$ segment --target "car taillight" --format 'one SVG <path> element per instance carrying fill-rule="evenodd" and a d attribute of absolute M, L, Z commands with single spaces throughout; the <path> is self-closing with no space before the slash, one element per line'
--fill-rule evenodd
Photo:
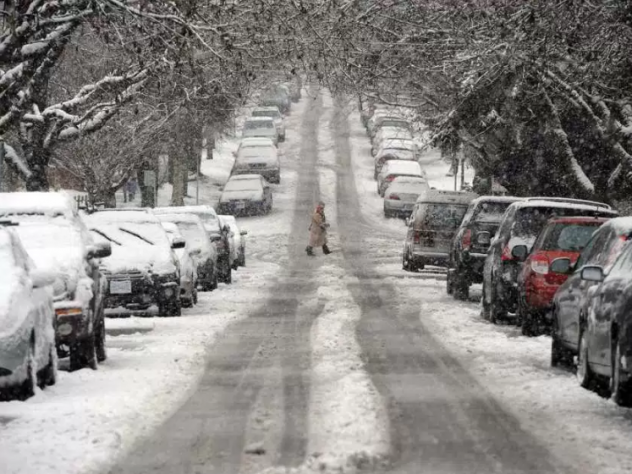
<path fill-rule="evenodd" d="M 389 199 L 394 200 L 400 200 L 400 197 L 396 194 L 390 194 L 389 197 Z"/>
<path fill-rule="evenodd" d="M 414 234 L 414 243 L 416 244 L 420 244 L 421 238 L 421 232 L 419 231 L 415 231 Z"/>
<path fill-rule="evenodd" d="M 501 256 L 501 260 L 504 261 L 513 261 L 514 259 L 512 255 L 511 249 L 509 246 L 505 246 L 502 251 Z"/>
<path fill-rule="evenodd" d="M 536 273 L 544 275 L 548 274 L 549 270 L 549 260 L 546 256 L 542 255 L 534 255 L 531 260 L 530 265 L 532 270 Z"/>
<path fill-rule="evenodd" d="M 461 245 L 464 250 L 468 250 L 471 246 L 471 240 L 472 234 L 470 229 L 466 229 L 462 237 Z"/>

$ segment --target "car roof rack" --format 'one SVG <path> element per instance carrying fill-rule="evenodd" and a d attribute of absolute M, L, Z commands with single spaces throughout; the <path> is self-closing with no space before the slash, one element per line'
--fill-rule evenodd
<path fill-rule="evenodd" d="M 594 206 L 598 207 L 602 207 L 608 209 L 613 209 L 610 205 L 601 202 L 593 201 L 579 199 L 558 197 L 551 197 L 541 196 L 539 197 L 528 197 L 523 199 L 526 201 L 544 201 L 561 202 L 575 204 L 581 204 Z"/>

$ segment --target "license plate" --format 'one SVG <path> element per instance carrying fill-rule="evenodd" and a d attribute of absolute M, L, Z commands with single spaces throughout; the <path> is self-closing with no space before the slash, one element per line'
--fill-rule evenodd
<path fill-rule="evenodd" d="M 131 280 L 110 280 L 110 294 L 130 294 L 132 290 Z"/>

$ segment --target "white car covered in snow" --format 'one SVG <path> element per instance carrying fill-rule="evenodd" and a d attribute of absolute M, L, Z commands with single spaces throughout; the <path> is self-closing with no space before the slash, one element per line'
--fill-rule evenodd
<path fill-rule="evenodd" d="M 383 208 L 385 217 L 409 217 L 416 202 L 419 196 L 430 188 L 426 178 L 420 177 L 398 176 L 388 185 L 384 193 L 384 197 Z"/>
<path fill-rule="evenodd" d="M 161 223 L 166 232 L 169 239 L 172 245 L 177 242 L 181 241 L 185 241 L 185 246 L 174 250 L 180 264 L 180 293 L 183 306 L 189 307 L 197 303 L 197 285 L 198 281 L 197 270 L 197 266 L 192 254 L 192 249 L 184 237 L 175 223 L 163 221 Z"/>
<path fill-rule="evenodd" d="M 241 150 L 248 148 L 269 148 L 267 149 L 278 151 L 277 147 L 272 140 L 273 139 L 262 137 L 252 137 L 250 138 L 242 138 L 237 149 L 232 153 L 235 157 L 239 154 Z"/>
<path fill-rule="evenodd" d="M 28 253 L 39 269 L 55 273 L 54 300 L 56 316 L 56 338 L 59 357 L 70 356 L 70 370 L 77 370 L 87 366 L 96 369 L 97 363 L 106 360 L 105 331 L 103 315 L 103 302 L 107 283 L 99 269 L 101 259 L 110 255 L 110 245 L 106 241 L 98 244 L 94 241 L 77 210 L 75 202 L 71 197 L 63 193 L 8 193 L 0 196 L 0 220 L 18 223 L 15 229 Z"/>
<path fill-rule="evenodd" d="M 286 130 L 283 116 L 279 110 L 277 106 L 268 106 L 266 107 L 259 107 L 255 108 L 252 112 L 252 117 L 265 117 L 272 118 L 275 124 L 279 137 L 279 141 L 285 141 Z"/>
<path fill-rule="evenodd" d="M 265 178 L 271 183 L 280 183 L 281 179 L 281 166 L 277 150 L 266 147 L 248 147 L 239 150 L 234 163 L 231 175 L 246 174 L 259 174 Z"/>
<path fill-rule="evenodd" d="M 36 385 L 42 387 L 54 384 L 56 380 L 57 361 L 54 330 L 54 313 L 51 287 L 55 277 L 51 274 L 37 269 L 20 242 L 15 232 L 4 227 L 0 227 L 0 273 L 2 280 L 0 287 L 0 400 L 17 399 L 25 399 L 33 395 Z"/>
<path fill-rule="evenodd" d="M 270 138 L 276 146 L 279 141 L 279 134 L 273 118 L 265 118 L 250 118 L 245 121 L 243 126 L 242 135 L 243 138 L 254 137 Z"/>
<path fill-rule="evenodd" d="M 108 290 L 105 300 L 105 315 L 149 314 L 157 311 L 160 316 L 177 316 L 181 314 L 179 261 L 172 250 L 184 247 L 185 243 L 181 241 L 170 243 L 166 233 L 158 217 L 149 211 L 135 210 L 107 210 L 94 213 L 86 217 L 86 222 L 98 239 L 110 242 L 112 250 L 111 257 L 103 261 L 102 270 L 108 281 Z"/>
<path fill-rule="evenodd" d="M 418 163 L 415 161 L 401 160 L 391 160 L 386 162 L 379 172 L 377 180 L 378 184 L 377 189 L 379 195 L 383 196 L 386 189 L 395 178 L 400 177 L 410 177 L 425 178 L 425 174 Z"/>
<path fill-rule="evenodd" d="M 272 209 L 273 201 L 272 192 L 268 183 L 260 176 L 256 179 L 239 179 L 240 175 L 235 177 L 231 177 L 224 187 L 219 202 L 218 209 L 221 213 L 229 215 L 248 215 L 269 213 Z M 256 175 L 245 175 L 248 176 L 258 176 Z"/>
<path fill-rule="evenodd" d="M 386 162 L 392 160 L 405 160 L 412 161 L 416 160 L 416 147 L 412 140 L 394 139 L 385 142 L 380 146 L 375 156 L 374 165 L 374 178 L 377 179 L 379 173 Z"/>

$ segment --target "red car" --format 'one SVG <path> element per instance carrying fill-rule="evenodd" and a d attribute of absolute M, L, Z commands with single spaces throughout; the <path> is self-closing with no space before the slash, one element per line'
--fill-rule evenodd
<path fill-rule="evenodd" d="M 539 335 L 543 326 L 550 326 L 549 313 L 553 297 L 558 289 L 567 279 L 568 275 L 548 271 L 550 263 L 557 258 L 569 258 L 573 264 L 593 234 L 609 218 L 597 217 L 562 217 L 551 219 L 538 237 L 529 253 L 525 245 L 515 246 L 512 252 L 516 257 L 525 259 L 522 269 L 517 281 L 519 298 L 518 305 L 518 316 L 521 321 L 522 334 L 529 336 Z"/>

